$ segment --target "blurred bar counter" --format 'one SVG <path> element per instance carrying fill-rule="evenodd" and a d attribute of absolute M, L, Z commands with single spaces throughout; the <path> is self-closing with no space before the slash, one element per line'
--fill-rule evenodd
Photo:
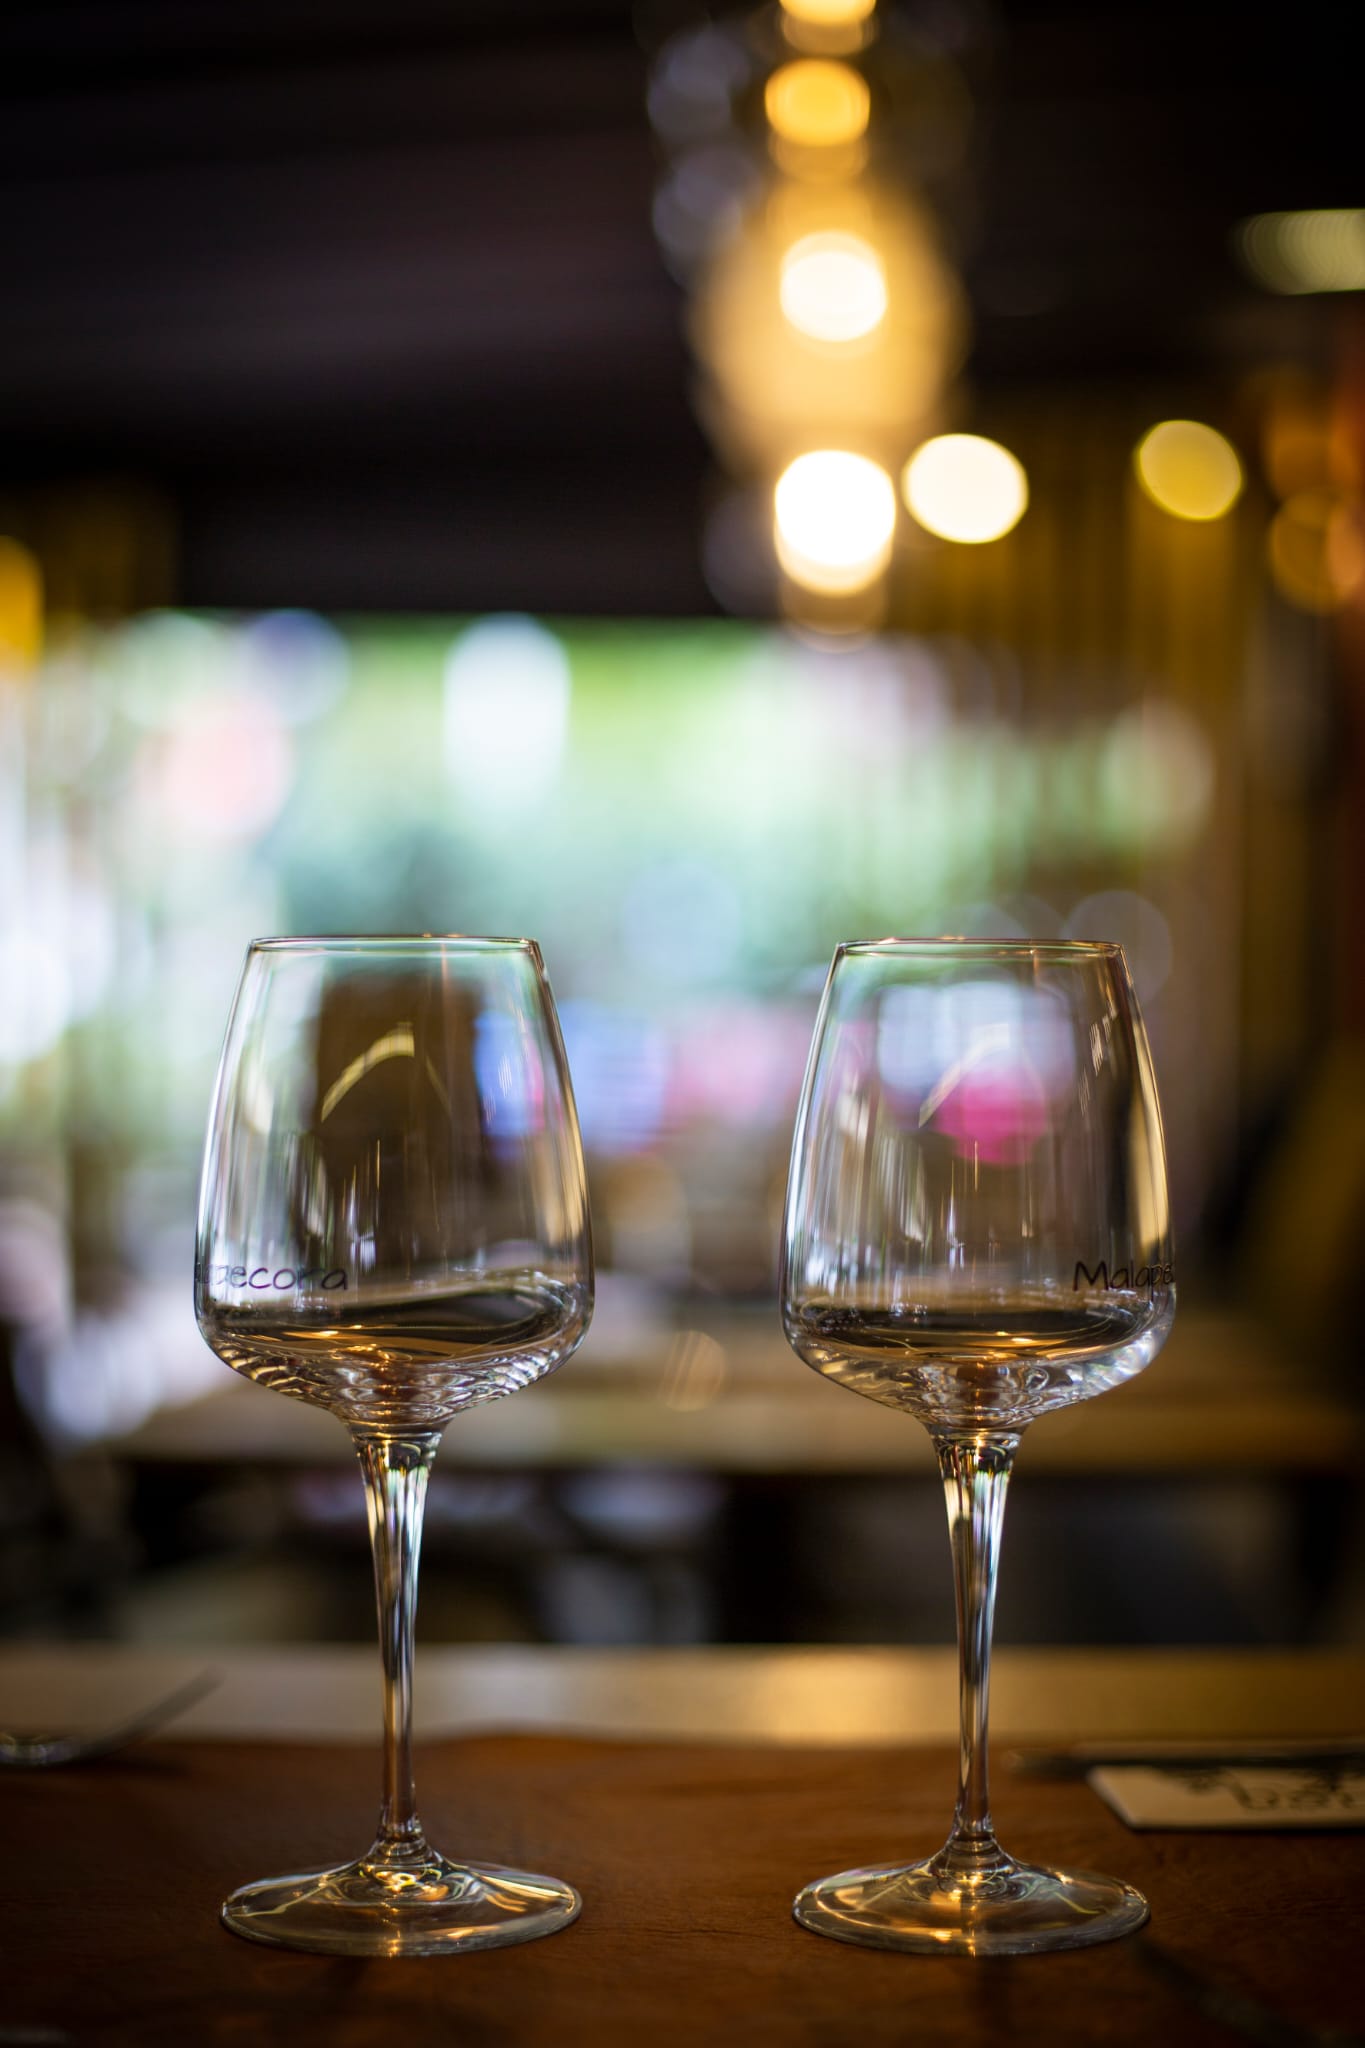
<path fill-rule="evenodd" d="M 949 1647 L 601 1649 L 555 1646 L 422 1646 L 416 1663 L 415 1728 L 420 1739 L 487 1730 L 569 1730 L 598 1737 L 845 1744 L 949 1743 L 957 1738 L 957 1659 Z M 1365 1724 L 1365 1651 L 1001 1649 L 993 1664 L 991 1726 L 995 1742 L 1101 1743 L 1107 1741 L 1326 1739 L 1359 1735 Z M 91 1730 L 133 1713 L 210 1665 L 222 1682 L 157 1737 L 315 1742 L 377 1739 L 379 1699 L 376 1658 L 371 1646 L 215 1647 L 211 1652 L 65 1643 L 0 1645 L 0 1701 L 6 1726 Z"/>
<path fill-rule="evenodd" d="M 630 1297 L 609 1292 L 580 1353 L 556 1376 L 520 1396 L 468 1410 L 448 1430 L 440 1457 L 445 1470 L 552 1471 L 619 1465 L 650 1465 L 739 1476 L 929 1473 L 935 1468 L 929 1437 L 918 1424 L 824 1381 L 790 1352 L 772 1309 L 692 1311 L 686 1328 Z M 1287 1355 L 1261 1324 L 1238 1313 L 1182 1309 L 1165 1350 L 1146 1374 L 1104 1396 L 1043 1418 L 1028 1430 L 1020 1465 L 1025 1475 L 1209 1475 L 1234 1473 L 1357 1477 L 1365 1460 L 1365 1411 L 1313 1361 Z M 329 1413 L 271 1395 L 223 1369 L 222 1385 L 183 1405 L 162 1408 L 131 1432 L 107 1439 L 103 1448 L 129 1464 L 325 1464 L 352 1456 L 348 1436 Z"/>

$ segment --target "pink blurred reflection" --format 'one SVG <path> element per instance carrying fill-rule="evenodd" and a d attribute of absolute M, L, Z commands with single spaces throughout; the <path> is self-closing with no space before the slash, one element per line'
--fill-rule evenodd
<path fill-rule="evenodd" d="M 990 1165 L 1020 1165 L 1049 1124 L 1049 1100 L 1066 1087 L 1072 1049 L 1068 1019 L 1046 990 L 1018 988 L 985 978 L 945 988 L 906 988 L 895 991 L 881 1004 L 876 1061 L 882 1084 L 898 1102 L 901 1117 L 913 1111 L 920 1125 L 951 1139 L 963 1154 Z"/>
<path fill-rule="evenodd" d="M 796 1102 L 809 1043 L 810 1021 L 804 1013 L 774 1012 L 754 1004 L 724 1003 L 693 1014 L 680 1032 L 668 1103 L 669 1118 L 680 1125 L 695 1117 L 764 1124 Z"/>
<path fill-rule="evenodd" d="M 169 733 L 149 735 L 143 744 L 138 766 L 140 790 L 176 838 L 191 841 L 225 842 L 253 838 L 265 830 L 281 810 L 292 786 L 295 754 L 287 729 L 273 705 L 256 691 L 229 688 L 192 703 Z"/>
<path fill-rule="evenodd" d="M 931 1121 L 937 1130 L 953 1139 L 962 1152 L 988 1165 L 1015 1166 L 1023 1163 L 1049 1123 L 1047 1094 L 1037 1073 L 1026 1063 L 1006 1058 L 965 1072 L 934 1111 Z"/>

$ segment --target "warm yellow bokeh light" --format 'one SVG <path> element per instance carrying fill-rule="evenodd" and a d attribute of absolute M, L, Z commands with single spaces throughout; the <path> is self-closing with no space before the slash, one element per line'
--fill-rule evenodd
<path fill-rule="evenodd" d="M 841 28 L 861 24 L 873 13 L 877 0 L 782 0 L 782 13 L 792 21 L 820 28 Z"/>
<path fill-rule="evenodd" d="M 765 89 L 765 111 L 774 133 L 785 141 L 806 147 L 835 147 L 855 142 L 867 131 L 870 115 L 870 93 L 863 77 L 847 64 L 828 60 L 802 58 L 782 66 L 768 79 Z"/>
<path fill-rule="evenodd" d="M 872 332 L 885 316 L 888 301 L 884 268 L 873 247 L 855 235 L 828 231 L 801 238 L 782 259 L 779 286 L 780 303 L 785 317 L 798 331 L 820 342 L 848 343 Z"/>
<path fill-rule="evenodd" d="M 798 457 L 781 476 L 775 491 L 775 543 L 780 565 L 793 580 L 821 594 L 844 595 L 863 588 L 881 573 L 889 560 L 896 519 L 895 492 L 889 475 L 873 461 L 846 451 L 820 450 Z"/>
<path fill-rule="evenodd" d="M 833 182 L 777 179 L 717 247 L 690 308 L 690 337 L 706 377 L 698 395 L 708 431 L 733 466 L 776 476 L 797 456 L 813 448 L 848 448 L 875 452 L 913 447 L 936 416 L 945 385 L 961 361 L 967 332 L 966 310 L 956 278 L 942 256 L 931 217 L 908 195 L 871 178 Z M 850 236 L 874 251 L 885 282 L 886 310 L 874 326 L 854 342 L 820 343 L 796 327 L 782 309 L 782 273 L 792 251 L 810 237 Z"/>
<path fill-rule="evenodd" d="M 1210 521 L 1227 514 L 1240 494 L 1244 480 L 1240 461 L 1231 444 L 1212 427 L 1190 420 L 1170 420 L 1153 427 L 1138 445 L 1134 458 L 1138 479 L 1149 497 L 1165 511 L 1189 521 Z"/>
<path fill-rule="evenodd" d="M 1321 488 L 1297 493 L 1279 508 L 1269 530 L 1267 549 L 1272 578 L 1283 595 L 1299 609 L 1323 615 L 1335 610 L 1365 587 L 1365 507 L 1351 494 Z"/>
<path fill-rule="evenodd" d="M 919 524 L 939 537 L 959 543 L 980 544 L 1004 537 L 1018 522 L 1028 505 L 1028 486 L 1024 468 L 1008 450 L 992 440 L 975 435 L 956 434 L 937 437 L 925 443 L 908 462 L 902 476 L 902 489 L 906 504 Z"/>
<path fill-rule="evenodd" d="M 1308 489 L 1357 489 L 1362 481 L 1362 462 L 1344 408 L 1335 403 L 1330 392 L 1314 378 L 1286 370 L 1269 381 L 1262 402 L 1261 459 L 1266 478 L 1277 498 L 1284 500 Z"/>
<path fill-rule="evenodd" d="M 41 648 L 43 599 L 41 570 L 33 554 L 22 543 L 7 537 L 0 537 L 0 670 L 10 667 L 26 667 L 36 660 Z"/>
<path fill-rule="evenodd" d="M 874 17 L 876 0 L 782 0 L 780 19 L 782 34 L 789 44 L 811 53 L 829 56 L 847 53 L 859 49 L 877 33 Z"/>
<path fill-rule="evenodd" d="M 1259 283 L 1276 292 L 1293 295 L 1365 290 L 1365 208 L 1339 208 L 1261 214 L 1241 223 L 1236 240 L 1245 264 Z"/>

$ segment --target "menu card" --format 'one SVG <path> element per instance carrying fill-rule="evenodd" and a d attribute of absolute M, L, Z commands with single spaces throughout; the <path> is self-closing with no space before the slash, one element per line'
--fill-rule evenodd
<path fill-rule="evenodd" d="M 1272 1765 L 1210 1764 L 1196 1767 L 1128 1764 L 1098 1767 L 1088 1773 L 1087 1782 L 1130 1828 L 1138 1829 L 1308 1829 L 1365 1827 L 1365 1762 L 1340 1765 L 1305 1762 Z"/>

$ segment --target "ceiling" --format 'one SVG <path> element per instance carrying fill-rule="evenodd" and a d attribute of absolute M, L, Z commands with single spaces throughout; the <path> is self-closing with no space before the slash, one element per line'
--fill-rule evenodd
<path fill-rule="evenodd" d="M 0 498 L 93 477 L 134 478 L 165 497 L 180 533 L 177 596 L 189 603 L 658 612 L 711 609 L 697 557 L 699 511 L 711 458 L 690 409 L 680 290 L 666 272 L 649 221 L 659 155 L 644 108 L 651 46 L 701 8 L 539 0 L 333 0 L 325 14 L 300 0 L 245 7 L 237 0 L 13 0 L 0 33 Z M 1029 0 L 924 0 L 907 11 L 966 54 L 978 105 L 962 264 L 975 309 L 972 386 L 982 394 L 1122 383 L 1194 389 L 1272 356 L 1326 346 L 1324 303 L 1270 300 L 1241 277 L 1228 248 L 1231 225 L 1248 212 L 1356 202 L 1358 88 L 1326 9 L 1312 4 L 1263 27 L 1244 10 L 1125 4 L 1116 11 Z"/>

